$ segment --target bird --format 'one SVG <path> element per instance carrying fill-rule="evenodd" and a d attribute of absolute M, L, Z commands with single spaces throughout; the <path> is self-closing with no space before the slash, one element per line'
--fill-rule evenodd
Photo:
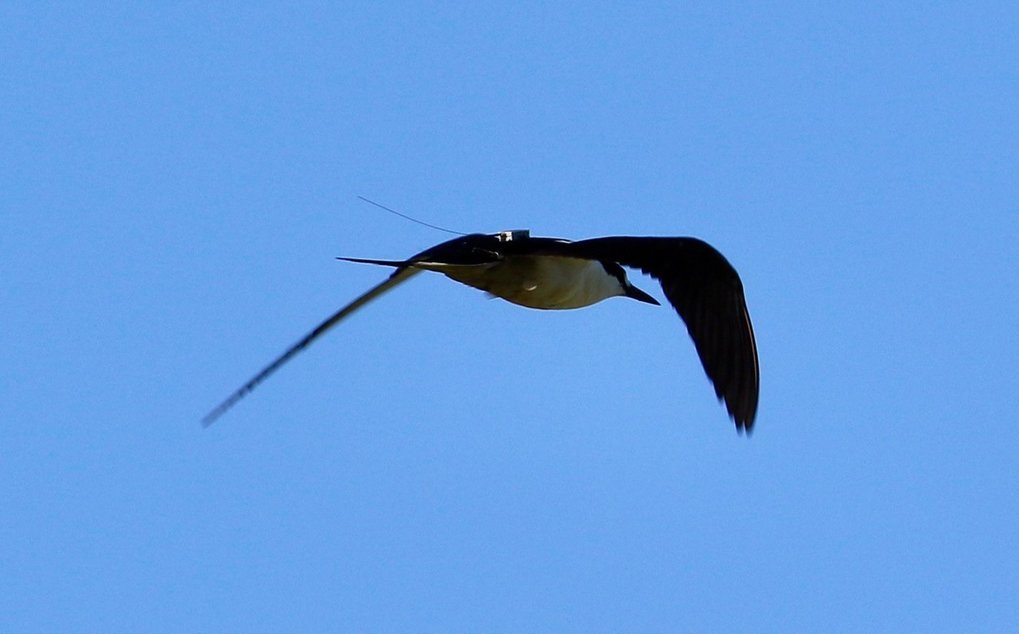
<path fill-rule="evenodd" d="M 656 237 L 618 236 L 576 240 L 531 236 L 527 229 L 460 235 L 403 260 L 339 257 L 344 261 L 392 268 L 391 275 L 331 315 L 218 405 L 202 419 L 204 427 L 211 424 L 289 360 L 357 310 L 421 272 L 431 271 L 522 307 L 545 310 L 563 310 L 587 307 L 612 297 L 623 297 L 658 306 L 661 302 L 631 283 L 624 267 L 637 269 L 658 280 L 669 303 L 685 324 L 709 381 L 739 432 L 751 432 L 758 408 L 760 376 L 757 346 L 740 276 L 726 258 L 707 242 L 694 237 Z"/>

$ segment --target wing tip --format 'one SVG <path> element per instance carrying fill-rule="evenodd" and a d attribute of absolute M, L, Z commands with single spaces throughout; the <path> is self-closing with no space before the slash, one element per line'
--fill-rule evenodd
<path fill-rule="evenodd" d="M 758 397 L 755 389 L 752 393 L 740 394 L 728 394 L 718 393 L 718 399 L 724 405 L 739 434 L 751 435 L 756 418 Z"/>
<path fill-rule="evenodd" d="M 748 418 L 733 417 L 737 432 L 741 435 L 745 434 L 748 437 L 752 435 L 754 422 L 754 417 L 752 416 Z"/>

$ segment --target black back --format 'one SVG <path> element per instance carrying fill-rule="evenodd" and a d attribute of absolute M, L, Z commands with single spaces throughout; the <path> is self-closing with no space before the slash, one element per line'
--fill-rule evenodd
<path fill-rule="evenodd" d="M 569 241 L 555 238 L 529 237 L 506 239 L 503 234 L 468 234 L 439 244 L 423 251 L 409 258 L 406 263 L 433 261 L 446 263 L 467 265 L 493 262 L 504 256 L 555 253 L 569 245 Z"/>

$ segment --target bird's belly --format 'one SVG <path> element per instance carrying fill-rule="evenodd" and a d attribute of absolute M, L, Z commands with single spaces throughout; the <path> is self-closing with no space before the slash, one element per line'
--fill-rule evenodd
<path fill-rule="evenodd" d="M 518 305 L 539 309 L 573 309 L 591 305 L 609 297 L 623 294 L 618 281 L 607 273 L 600 262 L 573 258 L 541 256 L 513 256 L 491 264 L 463 266 L 449 265 L 433 268 L 454 280 L 484 291 Z"/>

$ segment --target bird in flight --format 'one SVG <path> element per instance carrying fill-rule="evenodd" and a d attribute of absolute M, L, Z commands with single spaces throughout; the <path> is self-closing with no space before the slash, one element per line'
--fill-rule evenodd
<path fill-rule="evenodd" d="M 433 271 L 507 301 L 530 308 L 552 310 L 582 308 L 619 295 L 657 306 L 658 300 L 631 284 L 623 267 L 636 268 L 658 280 L 667 299 L 685 323 L 705 371 L 719 400 L 723 402 L 738 431 L 751 431 L 755 419 L 759 390 L 759 367 L 755 339 L 739 275 L 722 254 L 702 240 L 690 237 L 605 237 L 577 241 L 531 236 L 526 229 L 488 234 L 468 234 L 446 241 L 402 261 L 338 257 L 345 261 L 385 266 L 394 269 L 388 278 L 340 309 L 283 353 L 204 417 L 203 425 L 208 426 L 304 348 L 361 307 L 422 271 Z"/>

